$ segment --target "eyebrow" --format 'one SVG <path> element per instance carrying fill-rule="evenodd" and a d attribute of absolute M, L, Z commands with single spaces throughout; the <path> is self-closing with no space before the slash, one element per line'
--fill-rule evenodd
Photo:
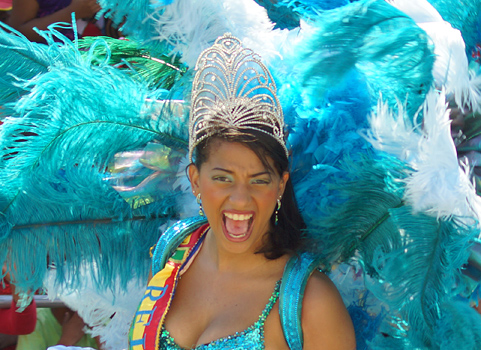
<path fill-rule="evenodd" d="M 251 177 L 257 177 L 262 175 L 266 175 L 266 174 L 270 176 L 272 174 L 268 171 L 264 171 L 257 173 L 248 176 Z M 231 174 L 233 174 L 233 171 L 228 170 L 223 168 L 216 167 L 211 170 L 217 170 L 225 172 Z"/>

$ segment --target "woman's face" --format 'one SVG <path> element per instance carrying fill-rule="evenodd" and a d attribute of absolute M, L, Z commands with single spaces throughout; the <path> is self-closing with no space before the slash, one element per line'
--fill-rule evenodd
<path fill-rule="evenodd" d="M 210 145 L 207 161 L 202 164 L 200 170 L 193 165 L 188 168 L 194 195 L 201 194 L 203 208 L 213 233 L 216 239 L 218 247 L 233 253 L 255 253 L 263 244 L 263 237 L 270 228 L 270 218 L 274 211 L 277 204 L 277 199 L 281 197 L 289 176 L 287 172 L 280 176 L 276 171 L 266 169 L 255 153 L 243 144 L 218 140 L 214 140 Z M 272 159 L 268 157 L 268 161 L 272 169 L 275 169 Z"/>

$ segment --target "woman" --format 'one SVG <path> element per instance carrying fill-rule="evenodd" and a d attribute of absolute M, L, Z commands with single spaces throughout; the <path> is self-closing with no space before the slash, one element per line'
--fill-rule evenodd
<path fill-rule="evenodd" d="M 243 48 L 238 40 L 227 33 L 200 55 L 193 84 L 189 140 L 189 157 L 193 163 L 187 168 L 193 192 L 200 205 L 200 214 L 208 220 L 193 219 L 180 222 L 163 234 L 153 254 L 153 276 L 134 320 L 130 335 L 130 349 L 180 349 L 185 348 L 208 349 L 355 349 L 355 340 L 351 320 L 335 287 L 323 273 L 314 271 L 315 260 L 303 253 L 301 234 L 304 224 L 296 206 L 288 170 L 288 154 L 284 139 L 282 111 L 276 96 L 276 87 L 267 69 L 251 50 Z M 303 281 L 308 281 L 304 292 Z"/>

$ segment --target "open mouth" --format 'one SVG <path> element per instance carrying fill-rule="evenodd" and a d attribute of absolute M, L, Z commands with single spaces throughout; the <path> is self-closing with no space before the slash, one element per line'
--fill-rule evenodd
<path fill-rule="evenodd" d="M 242 240 L 248 237 L 251 231 L 253 220 L 253 213 L 241 214 L 229 212 L 223 212 L 223 224 L 227 238 L 235 240 Z"/>

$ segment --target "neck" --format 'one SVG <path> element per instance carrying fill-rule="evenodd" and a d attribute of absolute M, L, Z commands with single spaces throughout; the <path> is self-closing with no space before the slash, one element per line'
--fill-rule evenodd
<path fill-rule="evenodd" d="M 234 253 L 226 250 L 218 243 L 214 234 L 209 230 L 206 235 L 203 252 L 205 260 L 209 267 L 211 269 L 217 273 L 222 273 L 251 274 L 261 273 L 266 269 L 272 269 L 272 265 L 279 265 L 283 269 L 287 257 L 282 257 L 278 259 L 272 260 L 267 259 L 263 253 L 255 253 L 255 251 L 248 251 L 240 253 Z"/>

